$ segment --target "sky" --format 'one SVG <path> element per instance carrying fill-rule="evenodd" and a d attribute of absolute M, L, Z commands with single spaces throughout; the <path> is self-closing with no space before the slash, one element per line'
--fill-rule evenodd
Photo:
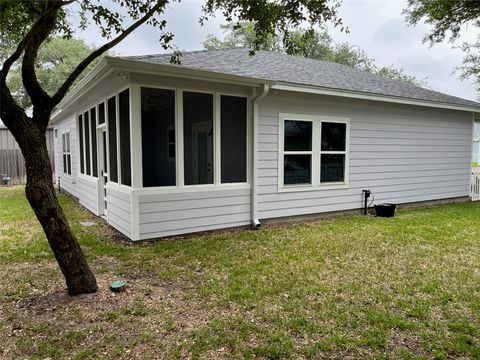
<path fill-rule="evenodd" d="M 463 54 L 461 50 L 452 48 L 452 44 L 446 43 L 438 44 L 432 47 L 422 41 L 429 28 L 423 24 L 412 27 L 406 24 L 402 11 L 406 6 L 406 0 L 344 0 L 339 11 L 339 16 L 350 30 L 348 34 L 329 26 L 329 32 L 336 42 L 348 42 L 356 45 L 365 50 L 369 57 L 374 58 L 379 66 L 391 66 L 403 69 L 405 73 L 427 81 L 427 88 L 471 100 L 478 100 L 475 88 L 471 80 L 459 81 L 459 73 L 453 73 L 454 69 L 462 64 Z M 200 50 L 208 34 L 213 34 L 219 37 L 224 35 L 219 26 L 224 23 L 222 15 L 211 19 L 202 27 L 198 20 L 202 14 L 201 9 L 203 0 L 183 0 L 182 2 L 169 5 L 166 11 L 167 30 L 175 34 L 173 44 L 183 50 Z M 147 26 L 143 26 L 114 48 L 114 53 L 121 55 L 130 55 L 151 54 L 164 52 L 158 43 L 159 31 Z M 104 41 L 92 26 L 89 30 L 76 34 L 90 44 L 101 45 Z M 462 41 L 474 40 L 479 32 L 472 28 L 462 30 Z M 72 14 L 75 19 L 75 9 L 71 8 Z"/>

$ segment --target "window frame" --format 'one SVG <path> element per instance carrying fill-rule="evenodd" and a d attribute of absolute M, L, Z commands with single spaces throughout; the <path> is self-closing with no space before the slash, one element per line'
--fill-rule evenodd
<path fill-rule="evenodd" d="M 176 168 L 176 186 L 165 186 L 143 187 L 143 178 L 139 189 L 142 194 L 151 194 L 174 193 L 201 191 L 206 191 L 246 189 L 251 189 L 252 143 L 251 104 L 252 96 L 243 93 L 224 91 L 214 91 L 201 88 L 161 86 L 143 83 L 135 84 L 140 93 L 142 87 L 149 88 L 175 91 L 175 120 Z M 183 93 L 188 92 L 210 94 L 213 96 L 213 131 L 214 135 L 213 148 L 213 184 L 203 184 L 185 185 L 184 170 L 184 150 Z M 246 98 L 246 150 L 247 154 L 246 171 L 246 182 L 228 183 L 221 183 L 221 116 L 221 95 L 241 97 Z M 139 104 L 139 110 L 141 113 L 141 104 Z"/>
<path fill-rule="evenodd" d="M 62 174 L 68 176 L 72 176 L 72 159 L 71 155 L 72 149 L 71 151 L 72 146 L 71 141 L 71 132 L 69 128 L 68 130 L 64 130 L 61 134 L 62 148 Z M 65 167 L 63 161 L 65 160 L 63 160 L 65 156 L 70 158 L 70 162 L 68 165 L 68 159 L 66 163 L 67 165 L 67 172 L 65 172 Z M 67 144 L 67 134 L 68 136 L 68 147 Z"/>
<path fill-rule="evenodd" d="M 91 181 L 96 181 L 99 179 L 98 164 L 98 112 L 99 112 L 98 105 L 105 101 L 102 99 L 97 102 L 94 102 L 87 106 L 85 106 L 80 110 L 75 113 L 76 123 L 76 139 L 78 146 L 77 156 L 77 176 L 83 179 Z M 95 132 L 97 147 L 97 154 L 93 154 L 92 143 L 91 114 L 92 109 L 95 113 Z M 90 156 L 89 158 L 90 162 L 90 175 L 87 174 L 87 161 L 86 136 L 89 136 Z M 93 176 L 93 157 L 97 155 L 97 176 Z M 89 129 L 88 134 L 85 134 L 85 113 L 88 113 L 88 117 Z M 80 124 L 78 120 L 80 115 L 82 116 L 82 133 L 83 139 L 80 139 Z M 81 172 L 81 164 L 82 158 L 84 163 L 84 173 Z M 83 153 L 80 148 L 80 141 L 83 141 Z"/>
<path fill-rule="evenodd" d="M 324 115 L 294 114 L 286 113 L 279 113 L 278 153 L 278 167 L 277 171 L 278 181 L 278 192 L 313 191 L 321 190 L 344 189 L 348 188 L 349 180 L 349 165 L 350 143 L 350 118 L 344 117 Z M 285 121 L 308 121 L 312 122 L 312 151 L 284 151 Z M 311 184 L 284 184 L 284 155 L 306 155 L 311 154 Z M 321 151 L 321 131 L 323 122 L 328 123 L 341 123 L 346 124 L 345 151 Z M 321 154 L 345 154 L 344 181 L 338 182 L 321 182 Z"/>

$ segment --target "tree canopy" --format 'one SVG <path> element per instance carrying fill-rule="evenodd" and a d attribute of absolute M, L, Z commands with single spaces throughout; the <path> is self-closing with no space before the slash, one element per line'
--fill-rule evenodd
<path fill-rule="evenodd" d="M 74 38 L 66 38 L 54 36 L 40 46 L 35 66 L 38 82 L 49 95 L 53 95 L 59 88 L 68 76 L 75 68 L 79 62 L 89 55 L 94 49 L 94 47 L 87 45 L 83 40 Z M 8 85 L 14 98 L 21 107 L 28 108 L 31 106 L 31 101 L 23 85 L 22 78 L 21 67 L 15 65 L 12 69 L 7 80 Z M 100 58 L 97 58 L 84 70 L 74 82 L 72 86 L 76 84 L 99 62 Z"/>
<path fill-rule="evenodd" d="M 424 81 L 404 73 L 403 69 L 397 69 L 392 66 L 386 67 L 380 67 L 376 65 L 374 59 L 368 56 L 366 52 L 357 46 L 349 43 L 336 43 L 325 29 L 319 30 L 308 29 L 306 30 L 293 30 L 289 32 L 286 38 L 272 35 L 263 38 L 263 43 L 256 44 L 260 50 L 283 52 L 294 55 L 315 59 L 335 62 L 392 79 L 398 80 L 415 85 L 424 85 Z M 203 44 L 206 49 L 222 49 L 238 47 L 245 47 L 250 48 L 254 46 L 255 32 L 255 25 L 251 22 L 241 22 L 237 24 L 225 24 L 221 26 L 226 35 L 221 39 L 211 34 L 209 34 Z"/>
<path fill-rule="evenodd" d="M 425 35 L 424 41 L 428 42 L 432 45 L 445 41 L 455 42 L 460 38 L 462 31 L 466 31 L 470 27 L 480 29 L 480 1 L 476 0 L 408 0 L 408 6 L 404 11 L 408 23 L 414 26 L 423 21 L 431 26 L 431 30 Z M 460 47 L 465 53 L 463 64 L 456 69 L 460 71 L 461 79 L 473 78 L 479 92 L 480 90 L 480 36 L 473 42 L 463 42 Z"/>

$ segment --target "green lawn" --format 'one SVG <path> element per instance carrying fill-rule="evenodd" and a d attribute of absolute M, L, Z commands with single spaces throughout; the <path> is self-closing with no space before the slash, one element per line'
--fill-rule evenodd
<path fill-rule="evenodd" d="M 60 200 L 97 276 L 100 287 L 99 293 L 72 298 L 66 295 L 64 283 L 41 230 L 24 198 L 23 187 L 0 188 L 0 359 L 87 358 L 122 359 L 192 358 L 213 359 L 238 358 L 350 358 L 411 359 L 480 358 L 480 203 L 469 203 L 401 211 L 392 219 L 357 216 L 265 228 L 259 231 L 234 231 L 146 244 L 131 245 L 119 240 L 119 236 L 101 221 L 63 195 Z M 108 291 L 108 283 L 115 278 L 125 278 L 129 285 L 126 293 L 114 294 Z M 81 227 L 79 221 L 95 221 L 93 227 Z"/>

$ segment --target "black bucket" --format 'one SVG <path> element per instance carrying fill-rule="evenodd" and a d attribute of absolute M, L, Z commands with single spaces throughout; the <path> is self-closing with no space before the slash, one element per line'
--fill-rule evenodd
<path fill-rule="evenodd" d="M 394 217 L 396 208 L 396 204 L 386 203 L 381 203 L 383 204 L 378 204 L 374 205 L 375 211 L 377 216 L 382 217 Z"/>

